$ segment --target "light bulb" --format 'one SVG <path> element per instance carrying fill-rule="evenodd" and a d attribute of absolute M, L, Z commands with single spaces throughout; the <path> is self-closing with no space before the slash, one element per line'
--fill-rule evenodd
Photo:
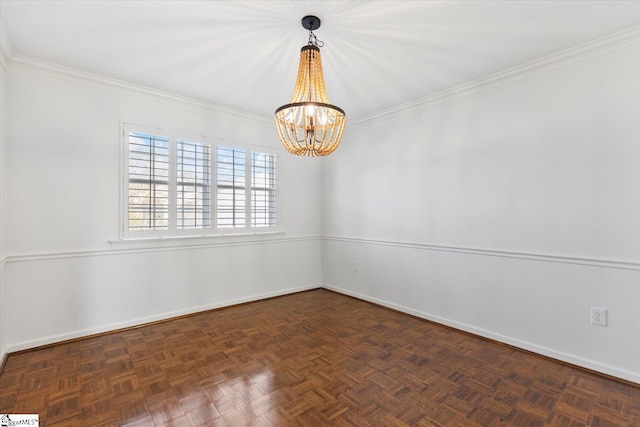
<path fill-rule="evenodd" d="M 313 105 L 306 105 L 305 109 L 306 111 L 306 115 L 309 116 L 313 116 L 315 112 L 315 106 Z"/>

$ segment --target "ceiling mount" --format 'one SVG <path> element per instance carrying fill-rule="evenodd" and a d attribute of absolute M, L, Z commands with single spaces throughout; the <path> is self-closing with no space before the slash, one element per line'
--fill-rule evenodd
<path fill-rule="evenodd" d="M 302 18 L 301 23 L 303 27 L 304 28 L 310 31 L 313 31 L 319 28 L 321 24 L 321 20 L 317 17 L 312 15 L 309 15 Z"/>

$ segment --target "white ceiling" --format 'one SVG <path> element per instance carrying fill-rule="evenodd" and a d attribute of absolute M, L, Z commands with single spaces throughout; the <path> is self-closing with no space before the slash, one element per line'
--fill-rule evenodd
<path fill-rule="evenodd" d="M 332 102 L 345 110 L 348 118 L 358 118 L 441 91 L 640 24 L 640 1 L 320 1 L 56 1 L 0 0 L 0 16 L 10 43 L 2 47 L 15 58 L 26 56 L 270 117 L 277 107 L 288 102 L 297 72 L 299 49 L 307 43 L 308 33 L 300 26 L 300 18 L 313 13 L 322 19 L 322 27 L 314 32 L 326 45 L 321 49 L 328 93 Z"/>

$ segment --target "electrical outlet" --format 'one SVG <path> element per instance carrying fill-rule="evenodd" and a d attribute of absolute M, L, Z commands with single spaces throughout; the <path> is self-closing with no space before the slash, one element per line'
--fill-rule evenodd
<path fill-rule="evenodd" d="M 359 262 L 358 260 L 354 260 L 353 267 L 354 271 L 359 271 Z"/>
<path fill-rule="evenodd" d="M 594 307 L 591 307 L 591 324 L 606 327 L 607 325 L 607 309 Z"/>

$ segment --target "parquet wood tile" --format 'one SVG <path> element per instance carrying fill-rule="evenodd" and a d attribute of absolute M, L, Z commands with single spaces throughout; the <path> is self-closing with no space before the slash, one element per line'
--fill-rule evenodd
<path fill-rule="evenodd" d="M 38 413 L 43 426 L 180 426 L 359 426 L 574 427 L 591 426 L 640 427 L 640 388 L 413 317 L 324 290 L 313 290 L 33 350 L 9 355 L 0 377 L 0 413 Z"/>

